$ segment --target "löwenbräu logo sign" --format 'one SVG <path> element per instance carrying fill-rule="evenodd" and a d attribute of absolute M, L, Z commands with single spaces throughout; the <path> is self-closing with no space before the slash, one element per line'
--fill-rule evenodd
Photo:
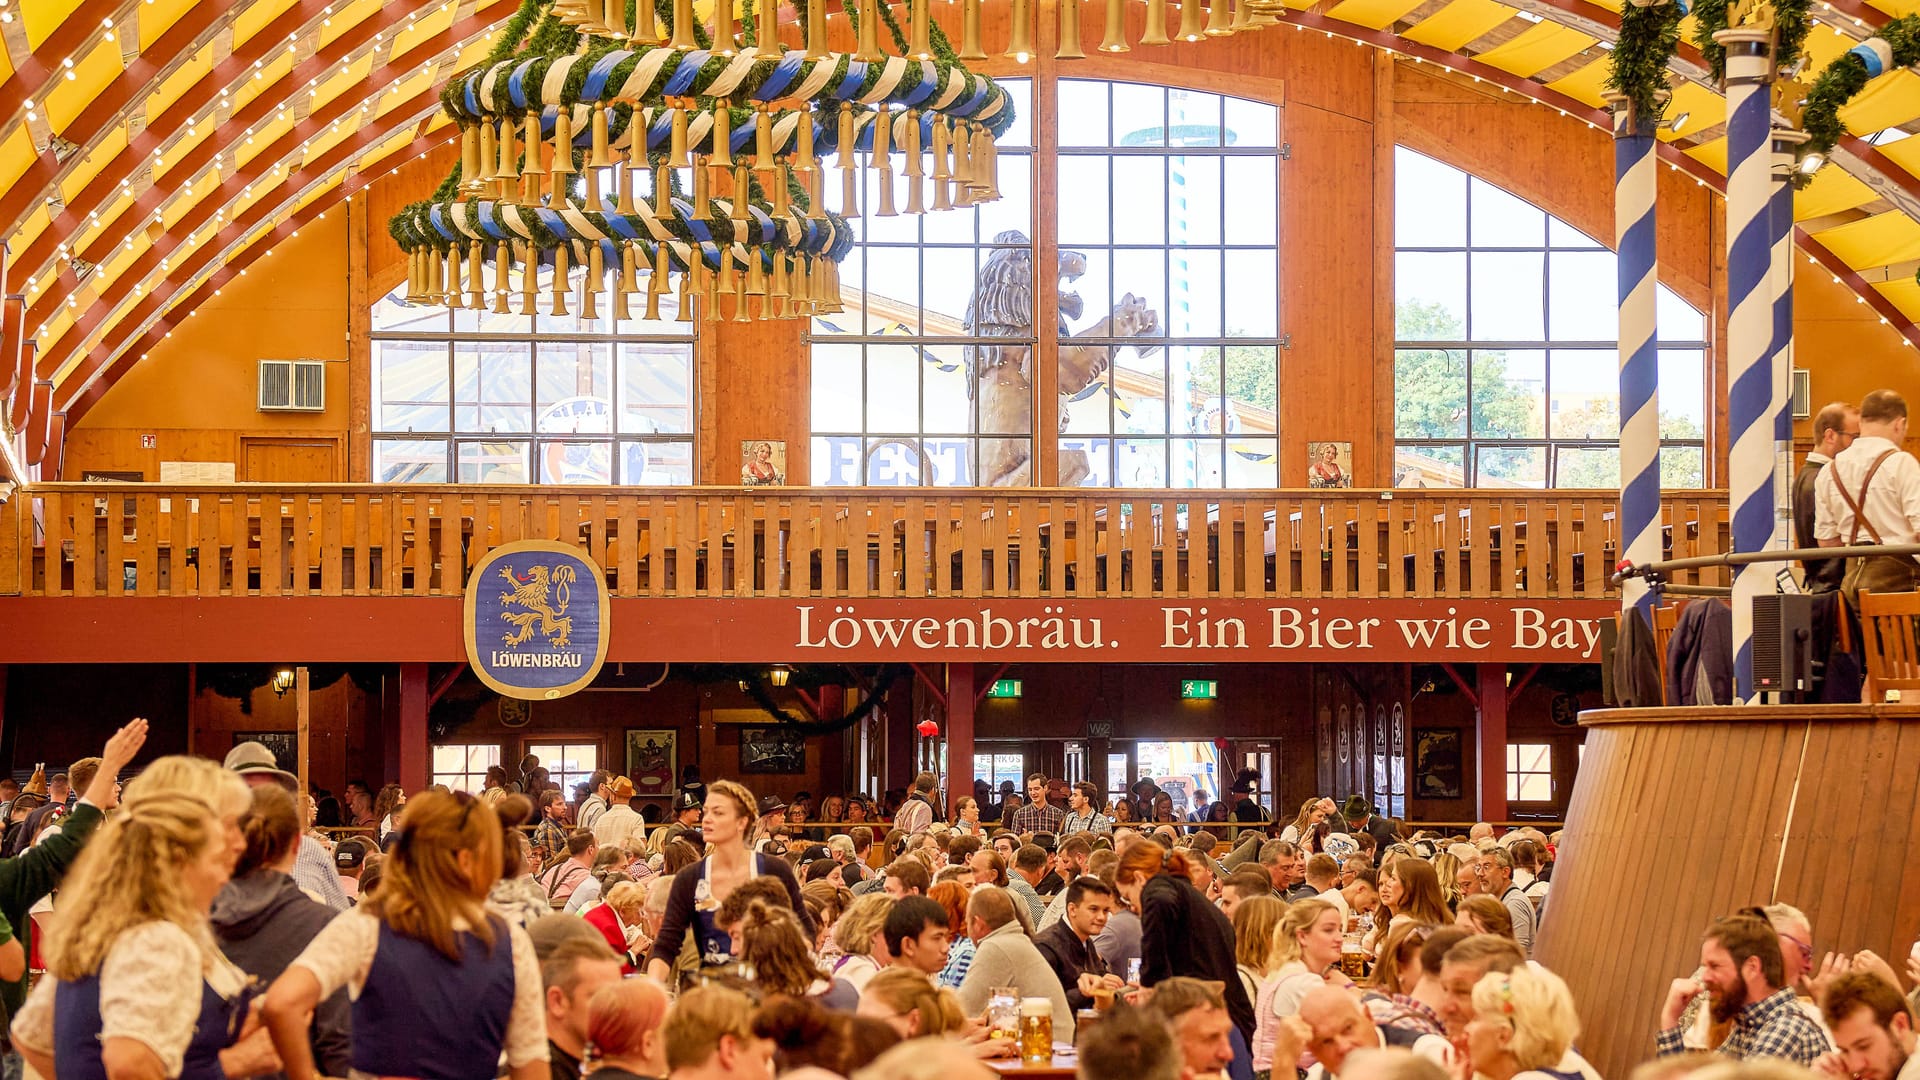
<path fill-rule="evenodd" d="M 605 661 L 608 639 L 608 594 L 601 568 L 572 547 L 548 541 L 523 541 L 501 546 L 488 553 L 475 568 L 466 589 L 463 628 L 468 660 L 482 682 L 505 697 L 548 701 L 571 694 L 591 683 Z"/>

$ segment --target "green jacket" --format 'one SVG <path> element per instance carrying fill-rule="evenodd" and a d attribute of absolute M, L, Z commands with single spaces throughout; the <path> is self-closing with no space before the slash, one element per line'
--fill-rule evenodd
<path fill-rule="evenodd" d="M 33 934 L 29 910 L 58 885 L 91 834 L 105 818 L 100 808 L 80 802 L 63 818 L 61 832 L 14 858 L 0 860 L 0 914 L 13 928 L 24 949 L 31 953 Z M 0 981 L 0 1001 L 10 1018 L 23 1005 L 27 992 L 27 981 L 24 977 L 17 981 Z"/>

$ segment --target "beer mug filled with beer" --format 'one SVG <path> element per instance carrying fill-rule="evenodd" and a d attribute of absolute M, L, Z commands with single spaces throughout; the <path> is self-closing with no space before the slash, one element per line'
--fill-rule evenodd
<path fill-rule="evenodd" d="M 1360 934 L 1349 934 L 1344 937 L 1341 956 L 1342 971 L 1350 978 L 1359 979 L 1366 975 L 1367 959 Z"/>
<path fill-rule="evenodd" d="M 1029 1064 L 1050 1062 L 1053 1054 L 1052 1003 L 1048 997 L 1026 997 L 1021 1000 L 1019 1008 L 1019 1050 L 1022 1061 Z"/>

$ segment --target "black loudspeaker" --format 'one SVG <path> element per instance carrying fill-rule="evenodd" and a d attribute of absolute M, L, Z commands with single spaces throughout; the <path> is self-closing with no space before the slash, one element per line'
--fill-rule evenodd
<path fill-rule="evenodd" d="M 1814 597 L 1809 595 L 1773 593 L 1756 596 L 1753 602 L 1752 650 L 1755 687 L 1758 691 L 1782 694 L 1791 700 L 1800 700 L 1813 692 L 1813 671 L 1811 634 Z"/>

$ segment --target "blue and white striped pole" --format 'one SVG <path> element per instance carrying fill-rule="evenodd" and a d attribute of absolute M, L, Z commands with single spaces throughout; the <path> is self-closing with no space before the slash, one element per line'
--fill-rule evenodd
<path fill-rule="evenodd" d="M 1771 546 L 1783 550 L 1793 545 L 1792 526 L 1793 437 L 1791 407 L 1791 378 L 1793 343 L 1793 275 L 1792 242 L 1794 193 L 1800 182 L 1797 147 L 1809 137 L 1803 132 L 1780 128 L 1771 132 L 1771 188 L 1769 205 L 1770 247 L 1770 290 L 1773 298 L 1771 367 L 1774 422 L 1774 531 Z"/>
<path fill-rule="evenodd" d="M 1656 292 L 1657 286 L 1655 209 L 1657 188 L 1655 123 L 1623 95 L 1611 95 L 1615 144 L 1615 212 L 1619 314 L 1620 510 L 1621 557 L 1638 567 L 1661 559 L 1658 393 L 1658 355 L 1656 345 Z M 1643 578 L 1626 578 L 1623 587 L 1623 615 L 1640 608 L 1651 627 L 1653 598 Z"/>
<path fill-rule="evenodd" d="M 1728 244 L 1728 346 L 1731 536 L 1734 552 L 1765 551 L 1773 535 L 1774 412 L 1772 383 L 1773 295 L 1770 288 L 1772 235 L 1770 216 L 1770 33 L 1764 29 L 1738 28 L 1717 32 L 1714 39 L 1725 47 L 1728 173 L 1726 208 Z M 1758 563 L 1739 566 L 1733 581 L 1732 616 L 1736 701 L 1756 700 L 1753 664 L 1753 608 L 1755 597 L 1773 590 L 1773 567 Z"/>

